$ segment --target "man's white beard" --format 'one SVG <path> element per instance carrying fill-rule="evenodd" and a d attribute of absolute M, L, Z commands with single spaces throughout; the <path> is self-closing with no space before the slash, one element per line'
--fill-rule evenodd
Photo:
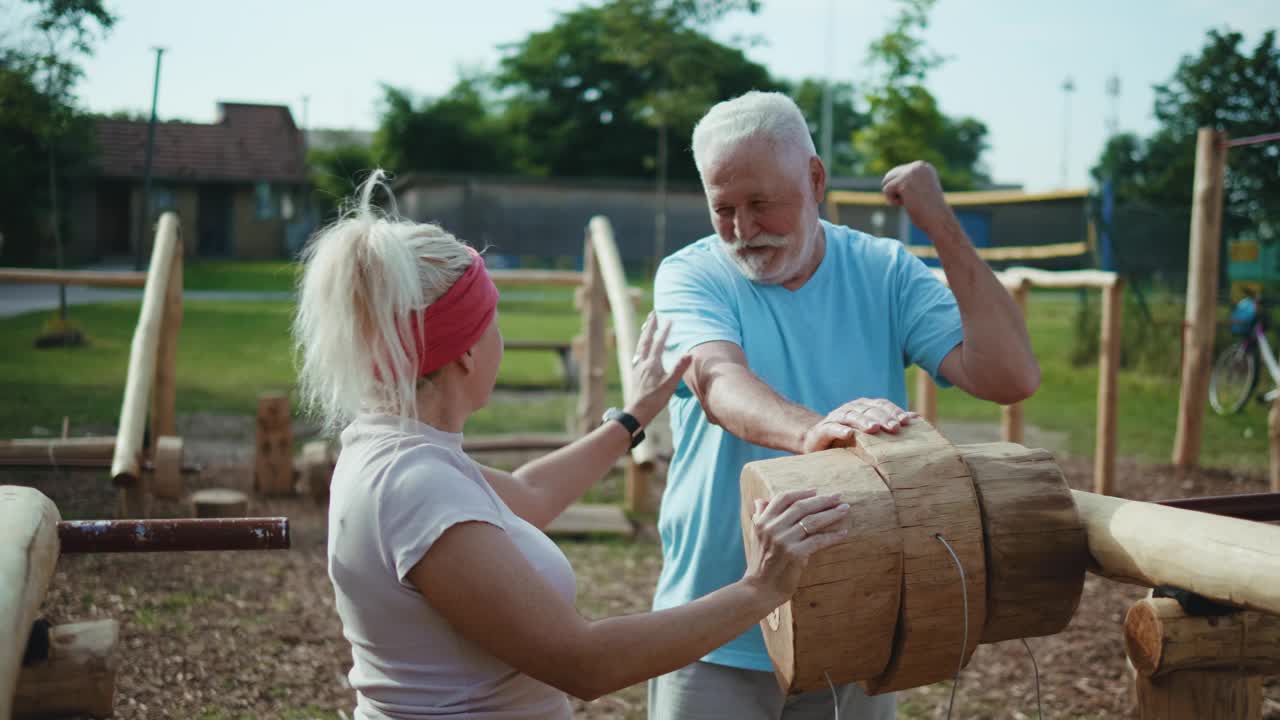
<path fill-rule="evenodd" d="M 777 253 L 743 256 L 737 251 L 744 248 L 758 248 L 762 247 L 785 248 L 789 243 L 789 239 L 783 236 L 761 233 L 748 242 L 738 241 L 724 243 L 732 260 L 749 280 L 760 281 L 769 262 L 776 257 Z"/>

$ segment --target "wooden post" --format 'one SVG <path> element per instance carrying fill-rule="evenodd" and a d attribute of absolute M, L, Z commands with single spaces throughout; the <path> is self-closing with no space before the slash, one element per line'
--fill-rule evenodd
<path fill-rule="evenodd" d="M 168 283 L 157 353 L 155 383 L 153 387 L 151 437 L 176 436 L 176 364 L 178 341 L 183 315 L 183 272 L 184 256 L 181 232 L 179 227 Z"/>
<path fill-rule="evenodd" d="M 10 720 L 11 704 L 31 628 L 46 594 L 59 553 L 57 529 L 60 516 L 54 503 L 36 489 L 17 486 L 0 486 L 0 720 Z"/>
<path fill-rule="evenodd" d="M 160 217 L 137 326 L 133 337 L 111 472 L 113 483 L 120 489 L 117 507 L 117 514 L 127 517 L 145 517 L 149 512 L 149 491 L 146 480 L 140 469 L 143 451 L 143 441 L 153 384 L 156 378 L 157 355 L 165 312 L 165 300 L 168 295 L 168 284 L 179 243 L 179 220 L 173 212 L 166 212 Z"/>
<path fill-rule="evenodd" d="M 916 404 L 915 411 L 925 420 L 931 424 L 937 424 L 937 386 L 928 372 L 920 367 L 916 367 Z"/>
<path fill-rule="evenodd" d="M 269 392 L 260 394 L 257 417 L 255 456 L 255 491 L 265 496 L 289 495 L 293 493 L 293 440 L 288 396 L 282 393 Z"/>
<path fill-rule="evenodd" d="M 1192 210 L 1181 388 L 1172 463 L 1179 467 L 1194 466 L 1198 461 L 1201 439 L 1201 427 L 1205 411 L 1215 329 L 1224 178 L 1226 154 L 1226 133 L 1202 127 L 1198 132 Z"/>
<path fill-rule="evenodd" d="M 54 627 L 49 631 L 49 657 L 22 669 L 13 701 L 14 716 L 19 719 L 75 716 L 108 717 L 112 715 L 118 660 L 116 653 L 119 637 L 118 622 L 111 619 L 67 624 Z"/>
<path fill-rule="evenodd" d="M 335 459 L 326 441 L 320 440 L 306 443 L 302 449 L 298 463 L 300 491 L 306 493 L 318 504 L 324 505 L 328 502 L 331 482 L 335 463 Z"/>
<path fill-rule="evenodd" d="M 599 426 L 605 407 L 605 321 L 608 310 L 606 296 L 591 237 L 591 229 L 587 228 L 584 252 L 582 327 L 585 338 L 583 354 L 579 368 L 579 391 L 577 433 L 582 436 Z"/>
<path fill-rule="evenodd" d="M 1196 617 L 1187 615 L 1177 601 L 1169 598 L 1148 598 L 1136 602 L 1127 613 L 1124 623 L 1126 653 L 1135 672 L 1135 687 L 1140 719 L 1181 720 L 1258 719 L 1261 712 L 1261 675 L 1280 673 L 1280 617 L 1246 611 L 1218 617 Z"/>
<path fill-rule="evenodd" d="M 1124 291 L 1123 280 L 1117 277 L 1113 283 L 1102 290 L 1102 313 L 1100 335 L 1100 352 L 1098 364 L 1097 418 L 1094 457 L 1094 491 L 1099 494 L 1111 495 L 1114 485 L 1114 473 L 1116 457 L 1118 374 L 1122 349 L 1122 314 Z"/>
<path fill-rule="evenodd" d="M 1022 444 L 1024 435 L 1024 417 L 1023 406 L 1021 402 L 1002 406 L 1002 439 L 1006 442 Z M 1030 282 L 1024 279 L 1021 283 L 1010 291 L 1025 323 Z"/>
<path fill-rule="evenodd" d="M 153 462 L 154 470 L 151 487 L 155 497 L 175 501 L 181 497 L 184 487 L 182 474 L 183 454 L 183 441 L 181 437 L 163 436 L 157 439 Z"/>
<path fill-rule="evenodd" d="M 1273 402 L 1268 414 L 1269 445 L 1270 453 L 1270 488 L 1272 492 L 1280 492 L 1280 395 Z"/>
<path fill-rule="evenodd" d="M 1126 500 L 1072 490 L 1076 508 L 1087 535 L 1091 560 L 1090 571 L 1113 580 L 1152 587 L 1168 584 L 1232 606 L 1280 614 L 1280 584 L 1274 580 L 1280 576 L 1280 526 L 1130 500 Z"/>

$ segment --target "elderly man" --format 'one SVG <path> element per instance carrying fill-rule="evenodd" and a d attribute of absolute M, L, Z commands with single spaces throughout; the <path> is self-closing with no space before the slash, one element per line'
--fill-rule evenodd
<path fill-rule="evenodd" d="M 934 244 L 950 284 L 950 291 L 896 240 L 878 238 L 819 220 L 819 203 L 825 192 L 826 174 L 799 109 L 784 94 L 752 92 L 714 106 L 693 130 L 693 150 L 716 232 L 666 258 L 657 272 L 654 295 L 657 314 L 674 321 L 667 348 L 671 358 L 689 352 L 694 359 L 669 407 L 675 447 L 659 523 L 665 560 L 653 604 L 660 609 L 687 603 L 740 578 L 745 570 L 739 515 L 739 477 L 744 463 L 791 453 L 805 453 L 851 443 L 853 430 L 895 432 L 914 417 L 906 411 L 905 365 L 917 364 L 942 386 L 953 385 L 985 400 L 1011 404 L 1029 397 L 1039 385 L 1039 372 L 1022 317 L 1014 302 L 976 252 L 943 197 L 936 171 L 923 161 L 895 168 L 882 181 L 887 202 L 903 207 Z M 856 684 L 786 698 L 779 690 L 758 627 L 694 663 L 650 682 L 649 717 L 655 720 L 710 718 L 831 718 L 834 694 L 843 718 L 893 718 L 896 704 L 891 694 L 868 698 Z"/>

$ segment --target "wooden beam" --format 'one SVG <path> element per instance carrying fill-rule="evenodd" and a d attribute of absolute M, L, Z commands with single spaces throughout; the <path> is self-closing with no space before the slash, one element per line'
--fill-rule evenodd
<path fill-rule="evenodd" d="M 1145 598 L 1134 603 L 1127 612 L 1124 622 L 1126 652 L 1136 671 L 1144 677 L 1158 677 L 1185 670 L 1217 670 L 1243 675 L 1280 675 L 1280 617 L 1251 611 L 1242 611 L 1223 616 L 1199 617 L 1187 615 L 1179 603 L 1171 598 Z"/>
<path fill-rule="evenodd" d="M 119 272 L 14 268 L 0 268 L 0 282 L 35 284 L 55 284 L 100 287 L 133 288 L 144 288 L 147 280 L 147 272 Z"/>
<path fill-rule="evenodd" d="M 45 597 L 59 553 L 57 525 L 61 517 L 54 503 L 36 489 L 18 486 L 0 486 L 0 720 L 11 720 L 11 705 L 32 624 Z"/>
<path fill-rule="evenodd" d="M 158 344 L 152 402 L 150 433 L 152 437 L 177 436 L 176 417 L 176 367 L 178 342 L 183 316 L 183 279 L 184 253 L 180 227 L 171 265 Z"/>
<path fill-rule="evenodd" d="M 49 657 L 22 669 L 13 701 L 14 716 L 18 719 L 81 716 L 103 718 L 112 716 L 119 657 L 116 652 L 119 642 L 119 626 L 115 620 L 108 619 L 55 626 L 49 632 Z"/>
<path fill-rule="evenodd" d="M 1175 466 L 1187 468 L 1198 463 L 1216 326 L 1217 293 L 1226 151 L 1226 133 L 1209 128 L 1201 128 L 1198 133 L 1191 224 L 1188 278 L 1180 399 L 1172 461 Z"/>
<path fill-rule="evenodd" d="M 588 236 L 594 250 L 594 258 L 609 301 L 620 379 L 625 403 L 634 402 L 632 378 L 632 358 L 636 350 L 639 328 L 632 303 L 627 300 L 628 287 L 611 225 L 605 216 L 594 216 L 589 223 Z M 651 441 L 645 440 L 632 450 L 630 456 L 638 463 L 649 463 L 655 459 L 656 449 Z M 648 492 L 643 489 L 635 492 Z"/>
<path fill-rule="evenodd" d="M 184 492 L 184 485 L 182 473 L 184 445 L 182 437 L 162 436 L 156 442 L 153 462 L 154 474 L 152 481 L 152 491 L 155 496 L 167 500 L 178 500 Z"/>
<path fill-rule="evenodd" d="M 1064 190 L 1036 193 L 1027 193 L 1020 190 L 965 191 L 944 193 L 946 203 L 954 207 L 1014 203 L 1020 203 L 1083 199 L 1088 197 L 1088 189 L 1068 189 Z M 889 203 L 881 192 L 832 190 L 827 193 L 828 204 L 835 206 L 842 204 L 884 207 Z"/>
<path fill-rule="evenodd" d="M 160 217 L 137 326 L 133 337 L 111 471 L 112 480 L 121 490 L 118 511 L 121 516 L 147 516 L 149 493 L 140 469 L 149 402 L 156 373 L 156 358 L 165 311 L 164 306 L 175 255 L 179 247 L 179 220 L 174 212 L 166 212 Z"/>
<path fill-rule="evenodd" d="M 1002 406 L 1001 410 L 1002 418 L 1002 440 L 1011 443 L 1022 443 L 1024 436 L 1024 410 L 1022 402 Z M 1027 305 L 1030 286 L 1028 281 L 1024 279 L 1018 286 L 1010 291 L 1024 323 L 1027 313 Z"/>
<path fill-rule="evenodd" d="M 534 270 L 507 270 L 495 269 L 489 271 L 489 275 L 496 285 L 505 286 L 528 286 L 533 285 L 576 286 L 584 283 L 584 273 L 576 271 Z"/>
<path fill-rule="evenodd" d="M 1102 291 L 1102 313 L 1100 333 L 1100 352 L 1098 364 L 1097 415 L 1094 455 L 1094 492 L 1109 496 L 1113 490 L 1116 453 L 1118 390 L 1118 375 L 1122 350 L 1122 314 L 1124 289 L 1122 280 L 1118 279 Z"/>
<path fill-rule="evenodd" d="M 115 436 L 95 436 L 76 438 L 32 438 L 0 440 L 0 462 L 23 462 L 39 460 L 46 460 L 51 467 L 63 462 L 69 463 L 86 460 L 99 461 L 108 468 L 115 449 L 116 441 Z"/>
<path fill-rule="evenodd" d="M 582 310 L 583 352 L 579 368 L 577 430 L 577 435 L 585 435 L 599 425 L 605 408 L 605 335 L 607 307 L 607 298 L 599 265 L 595 259 L 596 249 L 592 237 L 592 228 L 588 227 L 585 232 L 584 251 L 585 280 L 583 286 L 585 299 Z"/>
<path fill-rule="evenodd" d="M 1021 278 L 1027 280 L 1033 288 L 1050 289 L 1105 289 L 1115 284 L 1118 278 L 1115 272 L 1097 270 L 1049 271 L 1024 267 L 1012 267 L 998 274 L 1010 278 Z"/>
<path fill-rule="evenodd" d="M 1207 514 L 1149 503 L 1119 499 L 1076 490 L 1071 493 L 1088 538 L 1092 572 L 1117 581 L 1153 587 L 1161 585 L 1175 586 L 1235 607 L 1280 614 L 1280 551 L 1280 526 Z"/>

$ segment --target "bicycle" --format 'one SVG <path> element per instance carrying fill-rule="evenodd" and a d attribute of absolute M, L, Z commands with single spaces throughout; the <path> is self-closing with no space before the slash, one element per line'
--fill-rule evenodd
<path fill-rule="evenodd" d="M 1280 386 L 1280 365 L 1266 335 L 1267 316 L 1261 298 L 1246 297 L 1237 303 L 1231 314 L 1231 332 L 1240 339 L 1219 353 L 1212 370 L 1209 388 L 1209 399 L 1212 407 L 1219 415 L 1230 415 L 1240 411 L 1254 392 L 1259 381 L 1259 359 L 1266 368 L 1273 384 Z M 1279 387 L 1270 391 L 1260 398 L 1264 402 L 1271 402 L 1280 392 Z"/>

